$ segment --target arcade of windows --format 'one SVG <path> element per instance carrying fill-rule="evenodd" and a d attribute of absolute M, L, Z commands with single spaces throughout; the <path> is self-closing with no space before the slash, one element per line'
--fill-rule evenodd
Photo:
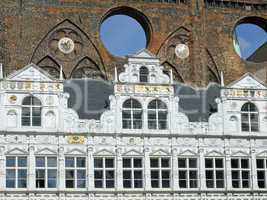
<path fill-rule="evenodd" d="M 152 188 L 171 188 L 173 181 L 177 181 L 178 188 L 185 189 L 196 188 L 200 187 L 199 180 L 200 169 L 199 158 L 195 157 L 179 157 L 177 163 L 172 163 L 171 157 L 149 157 L 150 183 Z M 58 184 L 58 158 L 55 156 L 35 156 L 35 188 L 57 188 Z M 124 189 L 145 188 L 144 157 L 124 157 L 122 160 L 122 183 Z M 28 182 L 28 160 L 27 156 L 6 156 L 6 188 L 27 188 Z M 65 188 L 87 188 L 87 157 L 77 157 L 65 156 Z M 115 157 L 94 157 L 94 188 L 114 188 L 116 184 L 116 170 Z M 205 157 L 204 169 L 206 188 L 213 188 L 222 189 L 226 188 L 225 158 L 220 157 Z M 231 157 L 231 184 L 233 189 L 238 188 L 252 188 L 251 177 L 251 168 L 252 164 L 250 158 L 242 157 Z M 255 162 L 257 177 L 256 175 L 258 188 L 263 188 L 267 189 L 267 158 L 256 158 Z M 178 173 L 178 180 L 172 180 L 172 173 Z M 172 171 L 175 164 L 179 171 Z"/>

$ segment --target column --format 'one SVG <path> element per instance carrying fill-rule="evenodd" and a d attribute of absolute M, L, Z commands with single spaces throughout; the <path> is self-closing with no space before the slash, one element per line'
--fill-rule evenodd
<path fill-rule="evenodd" d="M 150 164 L 150 155 L 149 157 L 150 148 L 145 146 L 144 149 L 144 189 L 147 191 L 151 189 L 151 181 Z M 147 138 L 145 138 L 145 145 L 147 142 Z"/>
<path fill-rule="evenodd" d="M 35 147 L 32 145 L 30 145 L 28 149 L 29 150 L 28 165 L 28 190 L 33 190 L 35 187 L 35 160 L 34 153 Z"/>
<path fill-rule="evenodd" d="M 173 148 L 172 151 L 172 182 L 173 190 L 177 190 L 179 189 L 179 185 L 178 180 L 179 180 L 178 173 L 178 163 L 177 148 Z"/>
<path fill-rule="evenodd" d="M 116 172 L 117 174 L 116 178 L 116 182 L 117 190 L 122 190 L 123 188 L 123 171 L 122 164 L 121 147 L 117 147 L 116 152 L 116 170 L 117 168 Z"/>
<path fill-rule="evenodd" d="M 5 153 L 4 155 L 5 148 L 6 147 L 2 146 L 0 148 L 0 191 L 3 191 L 5 188 Z"/>
<path fill-rule="evenodd" d="M 257 178 L 257 174 L 256 157 L 255 144 L 255 140 L 251 139 L 250 141 L 251 147 L 250 151 L 251 155 L 251 188 L 254 190 L 258 189 Z"/>
<path fill-rule="evenodd" d="M 205 176 L 205 165 L 204 148 L 202 147 L 203 141 L 204 140 L 200 138 L 199 141 L 198 151 L 199 153 L 199 179 L 200 179 L 199 181 L 200 187 L 199 187 L 201 191 L 205 190 L 206 189 Z"/>
<path fill-rule="evenodd" d="M 232 182 L 231 178 L 232 180 L 231 173 L 231 159 L 230 152 L 229 143 L 229 139 L 225 139 L 225 180 L 226 190 L 228 191 L 232 189 Z"/>
<path fill-rule="evenodd" d="M 62 146 L 60 146 L 58 150 L 58 190 L 60 190 L 61 191 L 65 189 L 65 172 L 64 165 L 65 167 L 64 160 L 65 160 L 64 157 L 64 147 Z"/>
<path fill-rule="evenodd" d="M 90 145 L 87 149 L 87 187 L 88 191 L 92 191 L 94 188 L 94 168 L 93 147 L 91 146 Z"/>

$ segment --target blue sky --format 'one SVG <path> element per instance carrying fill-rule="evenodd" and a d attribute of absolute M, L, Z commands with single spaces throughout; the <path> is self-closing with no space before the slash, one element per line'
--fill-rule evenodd
<path fill-rule="evenodd" d="M 263 29 L 256 25 L 252 24 L 240 24 L 235 28 L 237 39 L 238 41 L 241 54 L 241 57 L 245 59 L 247 58 L 253 53 L 261 46 L 265 43 L 267 42 L 267 34 Z"/>
<path fill-rule="evenodd" d="M 115 15 L 110 17 L 102 23 L 100 33 L 101 38 L 105 46 L 113 55 L 118 56 L 125 56 L 129 54 L 133 54 L 141 49 L 145 48 L 146 46 L 146 38 L 145 33 L 143 29 L 139 23 L 134 19 L 128 16 L 122 15 Z"/>
<path fill-rule="evenodd" d="M 135 53 L 141 49 L 146 48 L 146 38 L 145 33 L 143 29 L 139 23 L 134 19 L 128 16 L 124 15 L 115 15 L 110 17 L 103 22 L 101 26 L 100 35 L 103 42 L 105 46 L 109 51 L 111 53 L 116 56 L 124 56 Z M 236 27 L 235 31 L 238 42 L 241 55 L 242 58 L 245 59 L 255 52 L 260 46 L 267 42 L 267 34 L 264 30 L 257 26 L 252 24 L 241 24 Z"/>

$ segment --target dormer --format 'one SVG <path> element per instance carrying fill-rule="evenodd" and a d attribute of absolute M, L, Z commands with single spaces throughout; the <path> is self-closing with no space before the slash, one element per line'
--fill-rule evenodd
<path fill-rule="evenodd" d="M 157 57 L 147 50 L 143 50 L 133 55 L 128 56 L 128 63 L 124 65 L 125 71 L 120 74 L 119 77 L 119 81 L 124 83 L 128 83 L 155 84 L 168 84 L 170 83 L 172 78 L 163 72 L 164 67 L 160 65 L 160 61 Z M 170 71 L 170 76 L 172 76 L 171 73 Z"/>

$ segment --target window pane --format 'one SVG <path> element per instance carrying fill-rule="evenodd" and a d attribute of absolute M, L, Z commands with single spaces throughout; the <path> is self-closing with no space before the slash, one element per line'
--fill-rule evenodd
<path fill-rule="evenodd" d="M 57 167 L 57 158 L 55 157 L 47 157 L 47 166 L 50 167 Z"/>
<path fill-rule="evenodd" d="M 65 167 L 74 167 L 74 158 L 72 157 L 66 157 L 65 160 Z"/>
<path fill-rule="evenodd" d="M 97 170 L 95 170 L 94 174 L 94 178 L 97 179 L 103 179 L 103 171 Z"/>
<path fill-rule="evenodd" d="M 133 162 L 134 160 L 134 167 L 137 168 L 141 168 L 142 166 L 142 159 L 138 158 L 134 158 Z"/>
<path fill-rule="evenodd" d="M 56 188 L 57 184 L 55 179 L 49 179 L 48 182 L 48 188 Z"/>
<path fill-rule="evenodd" d="M 36 170 L 36 179 L 45 179 L 45 170 Z"/>
<path fill-rule="evenodd" d="M 152 168 L 156 168 L 159 167 L 159 159 L 157 158 L 151 158 L 150 161 L 150 165 Z"/>
<path fill-rule="evenodd" d="M 239 166 L 239 164 L 238 159 L 231 159 L 231 168 L 238 168 Z"/>
<path fill-rule="evenodd" d="M 97 168 L 103 168 L 103 159 L 101 158 L 94 158 L 94 167 Z"/>
<path fill-rule="evenodd" d="M 114 159 L 112 158 L 106 158 L 105 161 L 105 167 L 108 168 L 113 168 L 114 166 Z"/>
<path fill-rule="evenodd" d="M 157 170 L 152 170 L 151 173 L 151 179 L 159 179 L 159 171 Z"/>
<path fill-rule="evenodd" d="M 25 179 L 21 179 L 19 180 L 18 181 L 18 188 L 26 188 L 27 186 L 27 180 Z"/>
<path fill-rule="evenodd" d="M 262 159 L 258 159 L 256 160 L 257 168 L 264 168 L 264 160 Z"/>
<path fill-rule="evenodd" d="M 32 126 L 41 126 L 41 117 L 32 117 Z"/>
<path fill-rule="evenodd" d="M 123 179 L 131 179 L 131 171 L 125 171 L 124 169 L 123 174 Z"/>
<path fill-rule="evenodd" d="M 27 177 L 27 170 L 25 169 L 21 170 L 23 169 L 19 169 L 18 172 L 18 178 L 21 179 L 26 179 Z"/>
<path fill-rule="evenodd" d="M 169 179 L 170 177 L 170 171 L 168 170 L 163 170 L 162 173 L 162 179 Z"/>
<path fill-rule="evenodd" d="M 36 157 L 36 167 L 45 167 L 45 157 Z"/>
<path fill-rule="evenodd" d="M 162 158 L 161 161 L 161 166 L 163 167 L 167 167 L 165 168 L 170 167 L 170 159 L 168 158 Z"/>
<path fill-rule="evenodd" d="M 189 159 L 189 167 L 192 168 L 197 168 L 197 159 Z"/>
<path fill-rule="evenodd" d="M 76 160 L 76 166 L 80 168 L 84 168 L 86 165 L 86 159 L 83 157 L 77 157 Z"/>
<path fill-rule="evenodd" d="M 123 167 L 126 168 L 130 168 L 131 166 L 131 159 L 125 158 L 123 160 Z"/>
<path fill-rule="evenodd" d="M 6 172 L 6 178 L 9 179 L 15 179 L 15 170 L 11 169 L 7 169 Z"/>
<path fill-rule="evenodd" d="M 66 179 L 74 179 L 74 170 L 67 170 L 65 171 L 66 175 L 65 173 Z"/>
<path fill-rule="evenodd" d="M 48 172 L 48 179 L 56 179 L 57 177 L 57 170 L 55 169 L 49 169 Z"/>
<path fill-rule="evenodd" d="M 6 187 L 9 188 L 15 188 L 15 180 L 13 180 L 7 179 L 6 182 Z"/>
<path fill-rule="evenodd" d="M 107 180 L 106 183 L 106 188 L 114 188 L 114 180 Z"/>
<path fill-rule="evenodd" d="M 66 188 L 74 188 L 74 181 L 72 180 L 66 180 Z"/>
<path fill-rule="evenodd" d="M 249 168 L 249 160 L 247 159 L 241 159 L 241 168 Z"/>
<path fill-rule="evenodd" d="M 223 159 L 215 159 L 215 164 L 216 168 L 223 168 L 224 164 L 223 166 Z"/>
<path fill-rule="evenodd" d="M 86 171 L 84 170 L 77 170 L 77 179 L 85 179 L 86 175 Z"/>
<path fill-rule="evenodd" d="M 224 171 L 216 171 L 216 179 L 224 179 Z"/>
<path fill-rule="evenodd" d="M 16 157 L 6 157 L 6 167 L 15 167 L 16 159 Z"/>
<path fill-rule="evenodd" d="M 86 181 L 84 180 L 78 180 L 77 183 L 77 188 L 85 188 L 86 186 Z"/>
<path fill-rule="evenodd" d="M 114 179 L 114 171 L 113 170 L 110 170 L 106 171 L 106 179 Z"/>
<path fill-rule="evenodd" d="M 205 167 L 208 168 L 213 168 L 213 159 L 205 159 Z"/>
<path fill-rule="evenodd" d="M 187 164 L 186 166 L 186 159 L 180 158 L 178 160 L 178 167 L 181 168 L 186 168 Z"/>
<path fill-rule="evenodd" d="M 206 179 L 213 179 L 214 178 L 213 175 L 213 171 L 209 170 L 207 170 L 206 173 Z"/>
<path fill-rule="evenodd" d="M 134 179 L 142 179 L 142 171 L 134 171 Z"/>

